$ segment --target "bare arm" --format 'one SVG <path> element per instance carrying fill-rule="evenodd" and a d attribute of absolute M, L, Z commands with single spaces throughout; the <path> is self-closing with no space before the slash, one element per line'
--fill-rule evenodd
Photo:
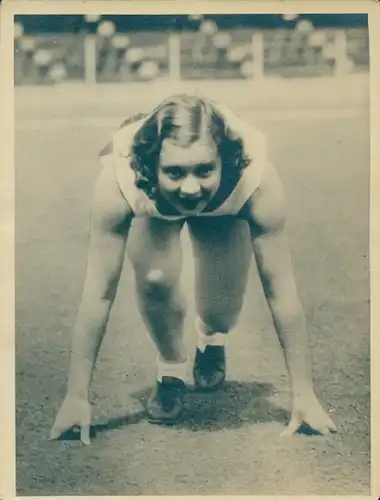
<path fill-rule="evenodd" d="M 282 186 L 277 174 L 272 166 L 268 164 L 262 184 L 258 190 L 253 196 L 249 206 L 249 220 L 255 257 L 264 292 L 271 312 L 275 328 L 284 353 L 294 396 L 303 391 L 312 389 L 312 375 L 307 332 L 303 310 L 298 295 L 293 269 L 289 245 L 286 230 L 285 204 Z"/>
<path fill-rule="evenodd" d="M 336 431 L 336 426 L 322 408 L 314 392 L 307 329 L 304 315 L 297 291 L 288 240 L 286 233 L 285 201 L 281 183 L 275 169 L 269 164 L 265 170 L 262 183 L 249 202 L 246 207 L 251 232 L 254 251 L 260 277 L 276 331 L 283 350 L 290 379 L 293 396 L 293 406 L 289 424 L 282 434 L 288 437 L 298 430 L 302 424 L 306 424 L 315 431 L 324 434 Z"/>
<path fill-rule="evenodd" d="M 84 286 L 76 322 L 74 328 L 68 380 L 68 393 L 87 399 L 92 376 L 93 370 L 106 329 L 111 309 L 115 298 L 124 259 L 127 238 L 132 218 L 132 214 L 130 208 L 120 193 L 112 169 L 104 169 L 100 174 L 95 188 L 91 213 L 90 238 Z"/>

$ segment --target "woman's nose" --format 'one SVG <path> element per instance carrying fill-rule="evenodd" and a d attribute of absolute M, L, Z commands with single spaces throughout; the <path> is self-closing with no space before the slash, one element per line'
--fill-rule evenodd
<path fill-rule="evenodd" d="M 184 181 L 181 186 L 180 192 L 183 197 L 191 197 L 193 198 L 199 196 L 201 189 L 199 184 L 197 180 L 194 176 L 188 176 Z"/>

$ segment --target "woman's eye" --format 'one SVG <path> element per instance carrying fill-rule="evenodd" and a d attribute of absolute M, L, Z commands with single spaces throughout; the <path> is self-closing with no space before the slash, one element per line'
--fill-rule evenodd
<path fill-rule="evenodd" d="M 167 169 L 166 168 L 165 173 L 170 179 L 174 180 L 177 180 L 183 177 L 184 174 L 183 173 L 180 169 L 176 168 L 171 168 L 173 169 Z"/>
<path fill-rule="evenodd" d="M 197 174 L 201 177 L 207 177 L 211 175 L 214 171 L 215 170 L 214 166 L 210 165 L 206 165 L 208 166 L 203 166 L 198 168 Z"/>

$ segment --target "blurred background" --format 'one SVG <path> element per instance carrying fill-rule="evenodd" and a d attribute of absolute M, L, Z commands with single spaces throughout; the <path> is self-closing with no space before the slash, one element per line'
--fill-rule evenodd
<path fill-rule="evenodd" d="M 369 71 L 369 43 L 367 14 L 301 14 L 261 15 L 123 15 L 61 15 L 15 16 L 15 85 L 50 85 L 70 82 L 109 83 L 156 80 L 169 77 L 173 79 L 257 79 L 270 76 L 291 77 L 334 76 Z"/>

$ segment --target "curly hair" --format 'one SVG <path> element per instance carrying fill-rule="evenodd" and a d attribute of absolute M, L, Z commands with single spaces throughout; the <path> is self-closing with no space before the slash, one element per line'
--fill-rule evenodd
<path fill-rule="evenodd" d="M 135 172 L 136 178 L 135 183 L 138 188 L 143 190 L 150 199 L 154 200 L 157 192 L 157 168 L 163 141 L 168 138 L 180 140 L 185 147 L 202 137 L 204 133 L 209 133 L 217 148 L 222 167 L 222 179 L 230 185 L 235 184 L 251 160 L 246 154 L 243 141 L 237 132 L 230 127 L 225 118 L 211 102 L 198 96 L 179 94 L 162 101 L 149 115 L 144 116 L 145 120 L 143 124 L 134 136 L 130 151 L 131 167 Z"/>

